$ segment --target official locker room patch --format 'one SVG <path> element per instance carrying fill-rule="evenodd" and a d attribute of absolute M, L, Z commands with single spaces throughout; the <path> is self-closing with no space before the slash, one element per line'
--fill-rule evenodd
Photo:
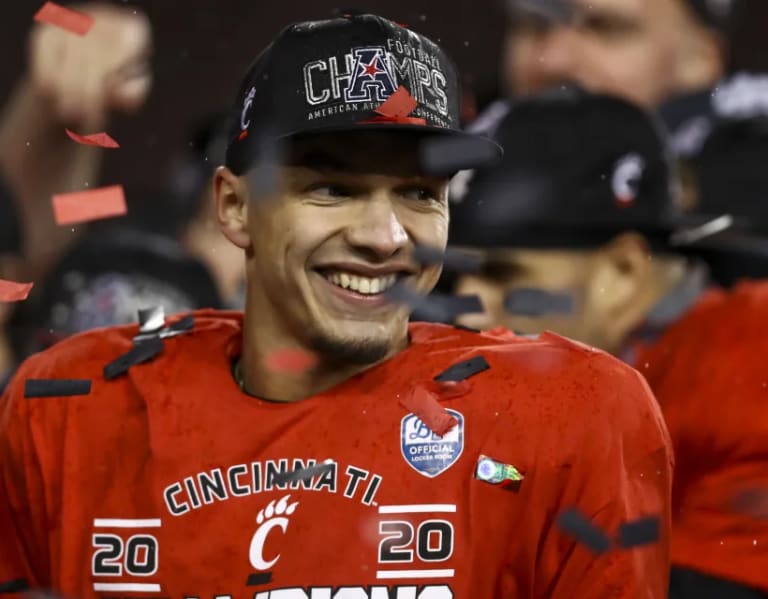
<path fill-rule="evenodd" d="M 452 409 L 446 409 L 448 413 L 455 418 L 458 423 L 442 437 L 432 432 L 426 424 L 416 415 L 412 413 L 404 417 L 401 422 L 401 452 L 406 462 L 416 471 L 429 478 L 435 478 L 456 463 L 463 452 L 464 444 L 464 416 L 459 412 Z"/>

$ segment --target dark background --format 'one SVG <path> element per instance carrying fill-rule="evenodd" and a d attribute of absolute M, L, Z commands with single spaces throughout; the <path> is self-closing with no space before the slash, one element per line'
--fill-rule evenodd
<path fill-rule="evenodd" d="M 410 26 L 443 44 L 459 66 L 466 84 L 471 85 L 482 101 L 493 95 L 498 78 L 499 58 L 504 22 L 499 0 L 358 0 L 348 3 L 337 0 L 138 0 L 124 4 L 139 7 L 148 14 L 153 24 L 155 36 L 155 85 L 149 100 L 140 113 L 129 118 L 117 118 L 108 130 L 122 145 L 120 152 L 108 152 L 103 183 L 129 183 L 144 187 L 155 187 L 168 175 L 170 157 L 184 142 L 189 124 L 203 113 L 231 106 L 241 75 L 252 59 L 282 27 L 293 21 L 329 17 L 339 6 L 368 9 Z M 26 38 L 34 15 L 44 0 L 4 0 L 0 19 L 0 80 L 3 102 L 26 65 Z M 737 67 L 768 70 L 768 0 L 745 0 L 746 6 L 731 40 L 733 61 Z"/>
<path fill-rule="evenodd" d="M 129 183 L 143 187 L 152 187 L 168 174 L 170 156 L 183 144 L 189 123 L 206 112 L 229 107 L 234 100 L 240 79 L 253 58 L 289 22 L 332 16 L 335 8 L 352 6 L 371 10 L 425 33 L 445 46 L 462 71 L 465 82 L 487 95 L 493 93 L 497 79 L 499 49 L 503 32 L 502 14 L 495 0 L 358 0 L 348 4 L 335 0 L 138 0 L 122 5 L 139 7 L 148 14 L 153 25 L 155 44 L 155 84 L 147 104 L 134 116 L 116 119 L 108 130 L 121 144 L 121 151 L 108 152 L 103 184 Z M 26 37 L 35 14 L 44 0 L 3 0 L 0 45 L 0 80 L 5 100 L 26 63 Z"/>

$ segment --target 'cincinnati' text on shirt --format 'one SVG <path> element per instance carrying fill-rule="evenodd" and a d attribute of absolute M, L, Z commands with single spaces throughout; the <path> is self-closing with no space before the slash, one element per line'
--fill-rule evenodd
<path fill-rule="evenodd" d="M 275 460 L 257 461 L 232 465 L 225 468 L 218 467 L 189 476 L 166 487 L 163 493 L 165 505 L 172 516 L 179 516 L 217 502 L 274 490 L 299 489 L 336 493 L 341 489 L 344 497 L 358 500 L 365 505 L 376 505 L 374 499 L 382 481 L 382 477 L 363 468 L 348 465 L 340 475 L 338 463 L 334 461 L 318 462 L 314 459 L 283 458 Z M 285 475 L 301 470 L 313 468 L 319 465 L 322 469 L 312 476 L 285 482 Z M 339 482 L 340 476 L 344 477 L 341 488 Z"/>

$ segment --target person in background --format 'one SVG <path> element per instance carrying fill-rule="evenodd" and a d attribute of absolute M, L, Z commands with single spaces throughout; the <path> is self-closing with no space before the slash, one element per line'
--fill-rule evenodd
<path fill-rule="evenodd" d="M 768 120 L 764 117 L 720 121 L 689 165 L 688 189 L 673 185 L 664 144 L 651 116 L 614 98 L 562 95 L 524 101 L 514 106 L 497 129 L 497 138 L 506 150 L 503 164 L 475 172 L 458 192 L 462 200 L 453 212 L 450 242 L 486 255 L 485 272 L 460 275 L 453 288 L 462 295 L 479 294 L 487 313 L 462 316 L 460 323 L 480 328 L 502 325 L 533 335 L 551 329 L 620 356 L 645 374 L 664 412 L 676 449 L 671 599 L 766 598 L 768 474 L 765 403 L 768 398 L 768 371 L 764 365 L 768 334 L 768 170 Z M 680 211 L 674 197 L 688 195 L 687 212 Z"/>
<path fill-rule="evenodd" d="M 173 162 L 169 184 L 169 199 L 172 203 L 179 222 L 181 244 L 189 255 L 204 264 L 215 281 L 224 306 L 234 309 L 242 309 L 244 302 L 244 290 L 245 272 L 241 252 L 221 235 L 215 216 L 212 180 L 216 165 L 223 163 L 227 143 L 228 119 L 222 114 L 216 113 L 204 117 L 191 128 L 190 138 Z"/>
<path fill-rule="evenodd" d="M 765 407 L 768 400 L 768 369 L 764 366 L 768 345 L 768 173 L 765 167 L 768 154 L 768 115 L 717 120 L 700 151 L 691 159 L 693 209 L 672 240 L 706 258 L 716 279 L 725 287 L 709 289 L 689 312 L 666 331 L 656 344 L 639 354 L 636 365 L 650 383 L 663 410 L 674 442 L 677 462 L 673 500 L 673 543 L 670 599 L 764 599 L 768 597 L 768 545 L 768 420 Z"/>
<path fill-rule="evenodd" d="M 8 281 L 18 281 L 19 277 L 22 249 L 21 229 L 19 225 L 16 205 L 7 186 L 0 178 L 0 279 Z M 12 348 L 8 330 L 8 322 L 14 305 L 0 301 L 0 393 L 4 389 L 13 371 L 17 360 Z"/>
<path fill-rule="evenodd" d="M 574 89 L 535 97 L 513 104 L 497 126 L 496 138 L 506 149 L 500 165 L 466 174 L 454 180 L 450 244 L 490 253 L 491 263 L 486 271 L 462 274 L 453 283 L 456 294 L 479 296 L 486 312 L 461 316 L 459 323 L 481 330 L 500 325 L 529 334 L 551 329 L 621 356 L 630 337 L 645 337 L 683 313 L 709 282 L 705 265 L 671 250 L 666 240 L 677 212 L 674 172 L 659 122 L 649 113 L 621 99 Z"/>
<path fill-rule="evenodd" d="M 20 360 L 43 350 L 71 335 L 95 328 L 137 322 L 139 310 L 158 307 L 168 315 L 206 308 L 223 308 L 223 303 L 216 282 L 208 267 L 190 253 L 181 240 L 188 224 L 181 219 L 167 192 L 127 188 L 129 211 L 125 217 L 90 223 L 83 228 L 83 235 L 65 251 L 37 284 L 27 300 L 17 305 L 9 322 L 9 335 L 14 353 Z"/>
<path fill-rule="evenodd" d="M 120 218 L 90 224 L 82 228 L 85 235 L 72 244 L 52 266 L 26 302 L 17 306 L 10 321 L 9 334 L 14 353 L 21 359 L 34 354 L 69 336 L 89 329 L 135 322 L 139 310 L 157 306 L 169 314 L 207 308 L 243 309 L 244 264 L 241 252 L 221 235 L 215 220 L 212 179 L 215 166 L 223 161 L 226 147 L 228 120 L 218 113 L 200 119 L 174 161 L 169 182 L 157 191 L 127 188 L 128 215 Z"/>
<path fill-rule="evenodd" d="M 616 95 L 647 107 L 655 107 L 663 101 L 679 94 L 711 87 L 724 73 L 727 61 L 727 26 L 737 0 L 505 0 L 509 17 L 509 26 L 503 53 L 502 82 L 510 97 L 525 96 L 564 84 L 575 83 L 591 91 Z"/>
<path fill-rule="evenodd" d="M 77 6 L 94 18 L 93 28 L 83 37 L 50 25 L 36 24 L 30 34 L 27 70 L 0 114 L 0 170 L 15 197 L 24 239 L 24 277 L 36 281 L 80 235 L 81 227 L 60 227 L 55 223 L 50 198 L 55 194 L 97 187 L 103 150 L 76 144 L 65 134 L 65 126 L 78 133 L 87 134 L 104 131 L 114 113 L 134 113 L 144 104 L 151 86 L 152 76 L 148 63 L 152 48 L 152 32 L 146 15 L 135 9 L 101 2 Z"/>

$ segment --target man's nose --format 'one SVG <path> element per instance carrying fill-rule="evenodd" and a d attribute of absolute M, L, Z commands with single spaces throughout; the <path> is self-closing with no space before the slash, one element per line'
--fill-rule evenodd
<path fill-rule="evenodd" d="M 537 68 L 539 75 L 539 82 L 544 85 L 553 86 L 572 82 L 576 74 L 575 69 L 578 58 L 578 48 L 574 38 L 576 34 L 569 26 L 556 26 L 542 35 L 538 45 Z"/>
<path fill-rule="evenodd" d="M 351 246 L 371 252 L 379 258 L 387 258 L 394 255 L 408 244 L 409 237 L 398 213 L 398 208 L 386 192 L 378 192 L 362 202 L 360 211 L 356 213 L 354 221 L 347 227 L 346 234 L 347 241 Z"/>

